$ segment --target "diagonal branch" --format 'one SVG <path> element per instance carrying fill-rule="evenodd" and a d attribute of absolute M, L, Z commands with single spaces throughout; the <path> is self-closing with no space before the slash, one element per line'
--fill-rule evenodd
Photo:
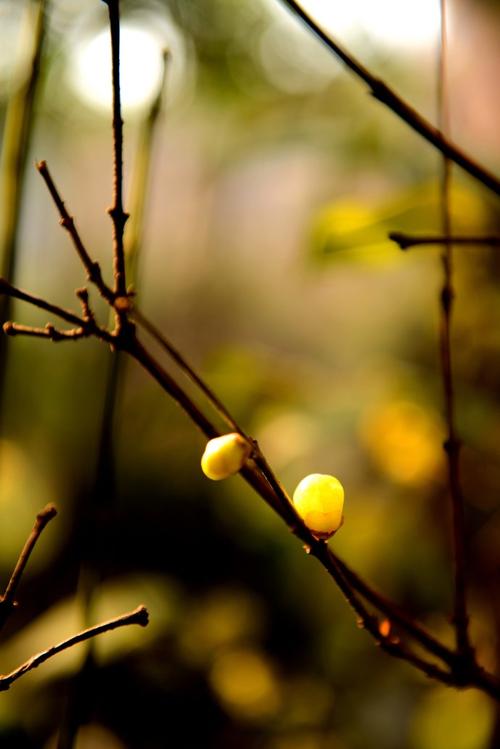
<path fill-rule="evenodd" d="M 41 534 L 46 526 L 56 515 L 57 511 L 54 505 L 49 504 L 37 514 L 34 526 L 20 554 L 4 593 L 0 598 L 0 630 L 4 626 L 6 621 L 14 609 L 16 604 L 15 599 L 16 592 L 29 559 L 34 548 Z"/>
<path fill-rule="evenodd" d="M 444 155 L 457 164 L 474 178 L 496 194 L 500 196 L 500 180 L 447 138 L 441 130 L 435 127 L 423 117 L 384 82 L 376 77 L 352 55 L 332 38 L 318 25 L 310 14 L 295 0 L 281 0 L 286 6 L 298 16 L 319 39 L 358 77 L 366 83 L 370 90 L 371 95 L 391 110 L 401 119 Z"/>
<path fill-rule="evenodd" d="M 101 270 L 99 264 L 92 260 L 80 236 L 75 224 L 74 219 L 68 212 L 49 171 L 46 161 L 41 161 L 36 164 L 37 169 L 44 180 L 59 213 L 61 226 L 67 231 L 70 236 L 76 251 L 86 271 L 88 280 L 96 286 L 102 296 L 109 304 L 113 304 L 115 297 L 112 291 L 103 280 Z"/>
<path fill-rule="evenodd" d="M 27 673 L 33 670 L 46 661 L 63 651 L 103 633 L 125 626 L 136 624 L 143 627 L 147 626 L 148 622 L 148 611 L 144 606 L 140 606 L 136 609 L 128 613 L 87 629 L 61 642 L 34 656 L 10 673 L 5 675 L 0 675 L 0 691 L 5 691 L 9 689 L 12 684 Z"/>

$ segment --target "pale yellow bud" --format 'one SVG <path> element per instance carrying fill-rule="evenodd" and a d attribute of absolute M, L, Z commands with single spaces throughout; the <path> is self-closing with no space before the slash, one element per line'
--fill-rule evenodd
<path fill-rule="evenodd" d="M 342 523 L 343 517 L 344 491 L 342 486 L 338 479 L 330 475 L 318 474 L 311 474 L 300 481 L 293 495 L 293 502 L 297 512 L 314 536 L 320 539 L 326 539 L 330 537 L 338 530 Z"/>
<path fill-rule="evenodd" d="M 207 444 L 201 460 L 201 466 L 204 474 L 209 478 L 213 480 L 221 480 L 239 472 L 250 456 L 252 449 L 249 443 L 239 433 L 230 433 L 210 440 Z"/>

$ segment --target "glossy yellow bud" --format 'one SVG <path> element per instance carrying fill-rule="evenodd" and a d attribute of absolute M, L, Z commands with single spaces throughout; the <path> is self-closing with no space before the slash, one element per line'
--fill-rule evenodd
<path fill-rule="evenodd" d="M 297 486 L 293 495 L 293 502 L 297 512 L 314 536 L 320 539 L 328 539 L 338 530 L 342 523 L 343 517 L 344 491 L 342 486 L 338 479 L 330 475 L 318 474 L 311 474 L 303 479 Z"/>
<path fill-rule="evenodd" d="M 247 460 L 250 456 L 252 449 L 249 443 L 239 433 L 230 433 L 210 440 L 207 444 L 201 460 L 201 466 L 204 474 L 209 478 L 213 480 L 221 480 L 239 472 Z"/>

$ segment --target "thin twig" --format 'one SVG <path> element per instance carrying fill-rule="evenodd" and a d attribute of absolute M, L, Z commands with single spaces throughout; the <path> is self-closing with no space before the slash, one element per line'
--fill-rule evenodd
<path fill-rule="evenodd" d="M 46 526 L 56 515 L 57 511 L 54 505 L 49 504 L 38 513 L 32 530 L 24 545 L 6 588 L 4 594 L 0 598 L 0 629 L 4 626 L 7 619 L 14 609 L 16 604 L 15 599 L 16 592 L 31 554 L 41 534 Z"/>
<path fill-rule="evenodd" d="M 465 235 L 423 235 L 419 236 L 396 231 L 388 233 L 388 238 L 396 243 L 402 251 L 414 246 L 439 245 L 448 245 L 446 244 L 467 246 L 471 245 L 495 247 L 500 247 L 500 236 L 494 235 L 485 236 Z"/>
<path fill-rule="evenodd" d="M 75 224 L 74 219 L 68 212 L 57 188 L 49 171 L 46 161 L 42 160 L 36 164 L 37 169 L 44 180 L 59 213 L 60 217 L 60 225 L 68 232 L 77 253 L 86 271 L 88 280 L 94 284 L 104 298 L 108 303 L 113 304 L 115 297 L 114 293 L 103 280 L 100 265 L 96 262 L 92 260 L 80 236 Z"/>
<path fill-rule="evenodd" d="M 75 341 L 91 335 L 89 331 L 81 327 L 68 330 L 62 330 L 56 328 L 48 322 L 44 328 L 40 328 L 18 324 L 8 321 L 3 326 L 4 333 L 9 336 L 13 337 L 22 335 L 23 336 L 49 339 L 54 342 Z"/>
<path fill-rule="evenodd" d="M 383 81 L 375 76 L 352 55 L 323 30 L 296 0 L 280 0 L 289 7 L 330 50 L 343 61 L 348 68 L 368 85 L 371 95 L 391 110 L 443 154 L 460 166 L 468 173 L 496 194 L 500 196 L 500 180 L 448 139 L 441 130 L 435 127 L 426 120 Z"/>
<path fill-rule="evenodd" d="M 24 291 L 14 286 L 4 279 L 0 277 L 0 294 L 6 295 L 10 297 L 18 299 L 34 306 L 60 318 L 71 324 L 78 326 L 82 325 L 86 322 L 73 312 L 51 303 L 41 298 Z"/>
<path fill-rule="evenodd" d="M 136 624 L 143 627 L 147 626 L 148 622 L 148 611 L 144 606 L 140 606 L 133 611 L 89 628 L 61 642 L 34 656 L 13 671 L 8 674 L 0 676 L 0 691 L 7 691 L 14 682 L 46 661 L 61 652 L 89 639 L 109 631 L 125 626 Z"/>
<path fill-rule="evenodd" d="M 123 237 L 125 224 L 129 216 L 124 212 L 123 203 L 123 123 L 121 111 L 120 74 L 120 15 L 119 0 L 104 0 L 108 7 L 111 40 L 112 62 L 113 118 L 113 146 L 114 162 L 113 185 L 113 204 L 108 211 L 113 223 L 113 256 L 115 287 L 113 292 L 120 297 L 126 297 L 127 292 L 126 283 L 124 245 Z"/>
<path fill-rule="evenodd" d="M 244 434 L 241 428 L 218 397 L 213 391 L 202 379 L 195 371 L 180 352 L 160 330 L 134 305 L 131 313 L 136 322 L 145 330 L 176 363 L 184 373 L 200 390 L 212 405 L 219 415 L 229 427 L 235 431 Z"/>
<path fill-rule="evenodd" d="M 444 446 L 447 457 L 449 490 L 452 508 L 454 575 L 454 605 L 453 622 L 455 629 L 457 651 L 465 658 L 470 658 L 472 654 L 468 631 L 468 620 L 466 598 L 464 535 L 465 537 L 464 506 L 460 477 L 460 443 L 455 424 L 455 406 L 451 346 L 452 309 L 454 300 L 453 277 L 453 248 L 450 243 L 446 243 L 441 257 L 444 275 L 442 291 L 440 297 L 441 318 L 440 323 L 440 347 L 447 436 Z M 438 64 L 438 106 L 441 131 L 448 132 L 448 116 L 446 54 L 447 47 L 446 0 L 440 0 L 441 30 Z M 450 205 L 451 163 L 444 153 L 442 161 L 441 196 L 441 209 L 442 231 L 444 236 L 452 236 Z"/>
<path fill-rule="evenodd" d="M 154 142 L 160 115 L 163 109 L 166 87 L 167 74 L 170 57 L 168 50 L 164 50 L 162 76 L 158 90 L 147 115 L 141 127 L 139 138 L 139 143 L 132 175 L 129 204 L 131 208 L 131 218 L 127 227 L 124 250 L 125 254 L 127 283 L 135 288 L 137 284 L 138 260 L 144 237 L 144 218 L 150 183 L 150 176 Z"/>

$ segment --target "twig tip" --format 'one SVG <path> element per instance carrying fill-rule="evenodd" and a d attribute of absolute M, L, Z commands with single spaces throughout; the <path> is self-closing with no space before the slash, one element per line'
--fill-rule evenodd
<path fill-rule="evenodd" d="M 133 613 L 133 617 L 134 617 L 133 621 L 141 626 L 146 627 L 149 623 L 149 613 L 147 609 L 144 605 L 140 605 Z"/>

